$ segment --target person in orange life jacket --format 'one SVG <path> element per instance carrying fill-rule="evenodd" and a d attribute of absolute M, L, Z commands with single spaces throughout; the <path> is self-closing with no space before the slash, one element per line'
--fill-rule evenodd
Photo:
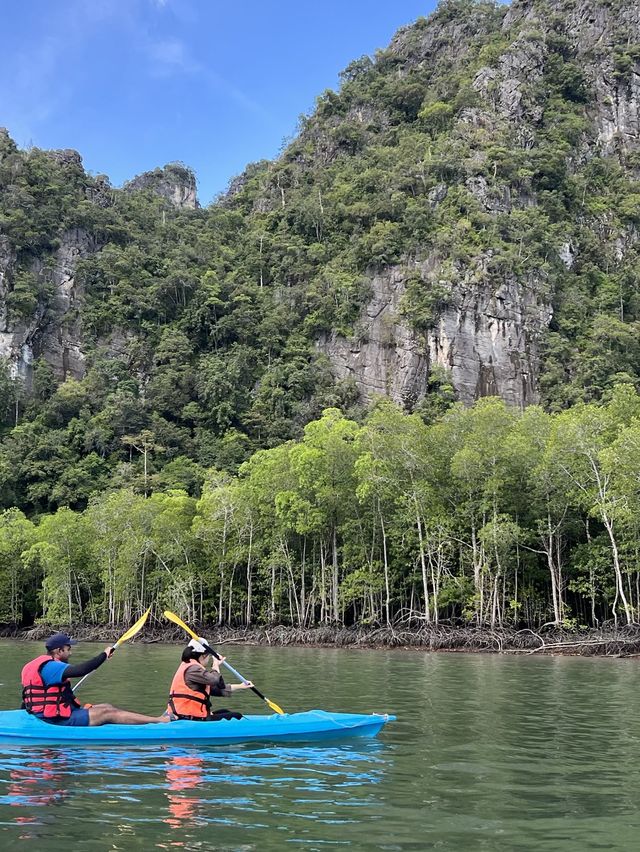
<path fill-rule="evenodd" d="M 225 719 L 239 719 L 243 717 L 240 713 L 226 709 L 212 710 L 210 696 L 226 697 L 239 690 L 250 688 L 254 685 L 250 682 L 227 685 L 220 672 L 220 666 L 225 658 L 215 659 L 205 647 L 205 640 L 192 639 L 182 653 L 181 662 L 171 683 L 167 712 L 174 714 L 177 718 L 201 721 L 215 721 Z M 207 670 L 207 664 L 211 660 L 211 669 Z"/>
<path fill-rule="evenodd" d="M 141 724 L 171 721 L 171 717 L 165 714 L 156 717 L 119 709 L 109 704 L 99 704 L 85 708 L 75 699 L 69 679 L 83 677 L 101 666 L 113 653 L 113 648 L 109 647 L 88 661 L 74 665 L 68 663 L 72 645 L 77 644 L 77 640 L 71 639 L 67 634 L 59 633 L 49 638 L 45 644 L 47 653 L 39 656 L 25 665 L 21 675 L 23 701 L 22 708 L 49 723 L 68 726 L 94 726 L 111 723 L 128 724 Z"/>

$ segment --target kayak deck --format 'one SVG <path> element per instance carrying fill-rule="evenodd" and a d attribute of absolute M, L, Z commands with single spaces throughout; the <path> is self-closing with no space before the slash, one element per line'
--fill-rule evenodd
<path fill-rule="evenodd" d="M 364 714 L 332 713 L 320 710 L 312 710 L 300 713 L 277 715 L 246 715 L 241 719 L 201 722 L 183 720 L 162 724 L 128 725 L 113 724 L 91 727 L 67 727 L 46 723 L 22 710 L 0 711 L 0 744 L 27 745 L 75 744 L 80 745 L 87 743 L 108 745 L 183 744 L 193 743 L 223 745 L 248 742 L 309 742 L 338 739 L 346 737 L 374 737 L 386 722 L 395 720 L 395 716 L 384 714 Z"/>

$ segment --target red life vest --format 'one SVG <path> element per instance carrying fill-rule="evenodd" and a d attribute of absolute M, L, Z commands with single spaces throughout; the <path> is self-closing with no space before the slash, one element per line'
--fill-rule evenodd
<path fill-rule="evenodd" d="M 180 718 L 207 719 L 211 710 L 210 695 L 211 689 L 209 685 L 202 685 L 196 690 L 190 688 L 185 681 L 185 671 L 195 665 L 204 670 L 204 667 L 195 661 L 181 662 L 171 682 L 169 701 L 167 710 Z"/>
<path fill-rule="evenodd" d="M 71 716 L 73 709 L 81 707 L 74 697 L 69 680 L 65 680 L 60 684 L 45 686 L 41 674 L 42 667 L 47 663 L 52 661 L 52 657 L 44 654 L 26 664 L 22 670 L 21 676 L 22 688 L 22 706 L 29 713 L 40 716 L 47 720 L 56 719 L 66 719 Z"/>

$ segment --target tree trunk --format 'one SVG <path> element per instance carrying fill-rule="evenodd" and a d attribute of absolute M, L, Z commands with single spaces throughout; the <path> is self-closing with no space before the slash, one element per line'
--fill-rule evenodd
<path fill-rule="evenodd" d="M 389 573 L 387 550 L 387 541 L 384 521 L 379 503 L 378 506 L 380 520 L 382 537 L 383 553 L 384 578 L 385 586 L 385 611 L 386 625 L 390 626 L 390 596 Z"/>
<path fill-rule="evenodd" d="M 332 597 L 333 617 L 336 622 L 340 622 L 339 604 L 338 562 L 337 529 L 334 523 L 332 534 Z"/>
<path fill-rule="evenodd" d="M 249 543 L 247 561 L 246 571 L 247 593 L 246 612 L 245 618 L 247 626 L 251 625 L 252 617 L 252 556 L 253 534 L 253 525 L 251 522 L 249 530 Z"/>
<path fill-rule="evenodd" d="M 275 564 L 272 559 L 271 570 L 270 595 L 270 611 L 269 622 L 274 624 L 275 620 L 275 613 L 276 609 L 275 602 L 276 573 L 276 568 Z"/>
<path fill-rule="evenodd" d="M 414 503 L 416 515 L 416 520 L 419 539 L 419 545 L 424 601 L 424 612 L 426 623 L 431 623 L 430 602 L 430 598 L 428 584 L 428 575 L 425 557 L 423 536 L 422 523 L 417 503 L 414 496 Z"/>
<path fill-rule="evenodd" d="M 324 548 L 324 545 L 321 539 L 320 544 L 320 560 L 321 566 L 320 589 L 320 623 L 326 623 L 326 564 Z"/>
<path fill-rule="evenodd" d="M 617 616 L 616 607 L 618 596 L 621 600 L 624 608 L 627 624 L 631 624 L 633 620 L 632 612 L 625 594 L 622 573 L 620 565 L 618 548 L 613 529 L 613 521 L 608 517 L 607 513 L 603 508 L 602 513 L 603 520 L 610 540 L 614 565 L 614 569 L 616 581 L 616 598 L 613 605 L 614 620 L 617 625 Z"/>
<path fill-rule="evenodd" d="M 303 538 L 301 560 L 301 581 L 300 604 L 301 613 L 302 613 L 301 627 L 306 627 L 306 573 L 305 569 L 306 565 L 306 537 Z"/>
<path fill-rule="evenodd" d="M 472 533 L 472 552 L 474 579 L 474 585 L 477 597 L 476 610 L 477 619 L 479 624 L 483 622 L 483 586 L 481 574 L 481 568 L 479 556 L 475 520 L 472 523 L 471 535 Z"/>

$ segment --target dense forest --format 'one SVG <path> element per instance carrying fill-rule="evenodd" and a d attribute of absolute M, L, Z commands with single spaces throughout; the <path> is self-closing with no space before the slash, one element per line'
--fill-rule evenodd
<path fill-rule="evenodd" d="M 214 469 L 207 471 L 199 500 L 180 489 L 111 488 L 94 497 L 83 512 L 64 507 L 31 521 L 16 507 L 0 515 L 0 618 L 16 623 L 30 610 L 50 622 L 126 623 L 153 601 L 167 606 L 195 622 L 289 624 L 303 627 L 319 623 L 390 624 L 399 620 L 429 623 L 452 617 L 490 624 L 597 624 L 610 617 L 628 624 L 640 618 L 640 397 L 630 385 L 620 385 L 604 404 L 581 404 L 555 416 L 533 406 L 519 414 L 492 397 L 471 408 L 455 405 L 432 425 L 382 399 L 360 425 L 332 407 L 305 427 L 303 439 L 256 452 L 234 475 Z"/>
<path fill-rule="evenodd" d="M 387 49 L 355 61 L 343 72 L 340 91 L 326 91 L 277 160 L 253 164 L 208 208 L 176 206 L 157 186 L 194 182 L 187 167 L 175 163 L 122 190 L 84 171 L 78 154 L 18 148 L 6 132 L 0 135 L 0 341 L 21 331 L 34 356 L 25 369 L 11 356 L 0 367 L 0 620 L 12 623 L 125 623 L 155 600 L 198 622 L 287 624 L 427 622 L 458 619 L 494 625 L 587 624 L 640 621 L 639 450 L 640 436 L 640 293 L 639 289 L 640 151 L 637 138 L 618 135 L 604 144 L 597 128 L 601 100 L 591 68 L 606 68 L 622 104 L 640 75 L 640 22 L 624 0 L 593 0 L 587 5 L 606 22 L 597 47 L 576 41 L 571 0 L 515 0 L 528 13 L 511 18 L 506 6 L 470 0 L 445 0 L 433 15 L 401 30 Z M 377 271 L 401 269 L 405 286 L 398 312 L 418 339 L 428 335 L 464 280 L 491 292 L 510 281 L 527 288 L 535 304 L 549 304 L 550 323 L 540 341 L 539 404 L 518 411 L 489 396 L 465 408 L 446 366 L 432 363 L 426 394 L 397 405 L 384 398 L 364 400 L 352 378 L 337 379 L 330 358 L 316 345 L 321 335 L 367 336 L 360 318 Z M 506 111 L 501 74 L 523 55 L 533 64 L 518 89 L 518 118 Z M 74 336 L 83 358 L 80 374 L 50 356 L 46 340 Z M 64 299 L 59 282 L 61 258 L 71 245 L 80 245 Z"/>

